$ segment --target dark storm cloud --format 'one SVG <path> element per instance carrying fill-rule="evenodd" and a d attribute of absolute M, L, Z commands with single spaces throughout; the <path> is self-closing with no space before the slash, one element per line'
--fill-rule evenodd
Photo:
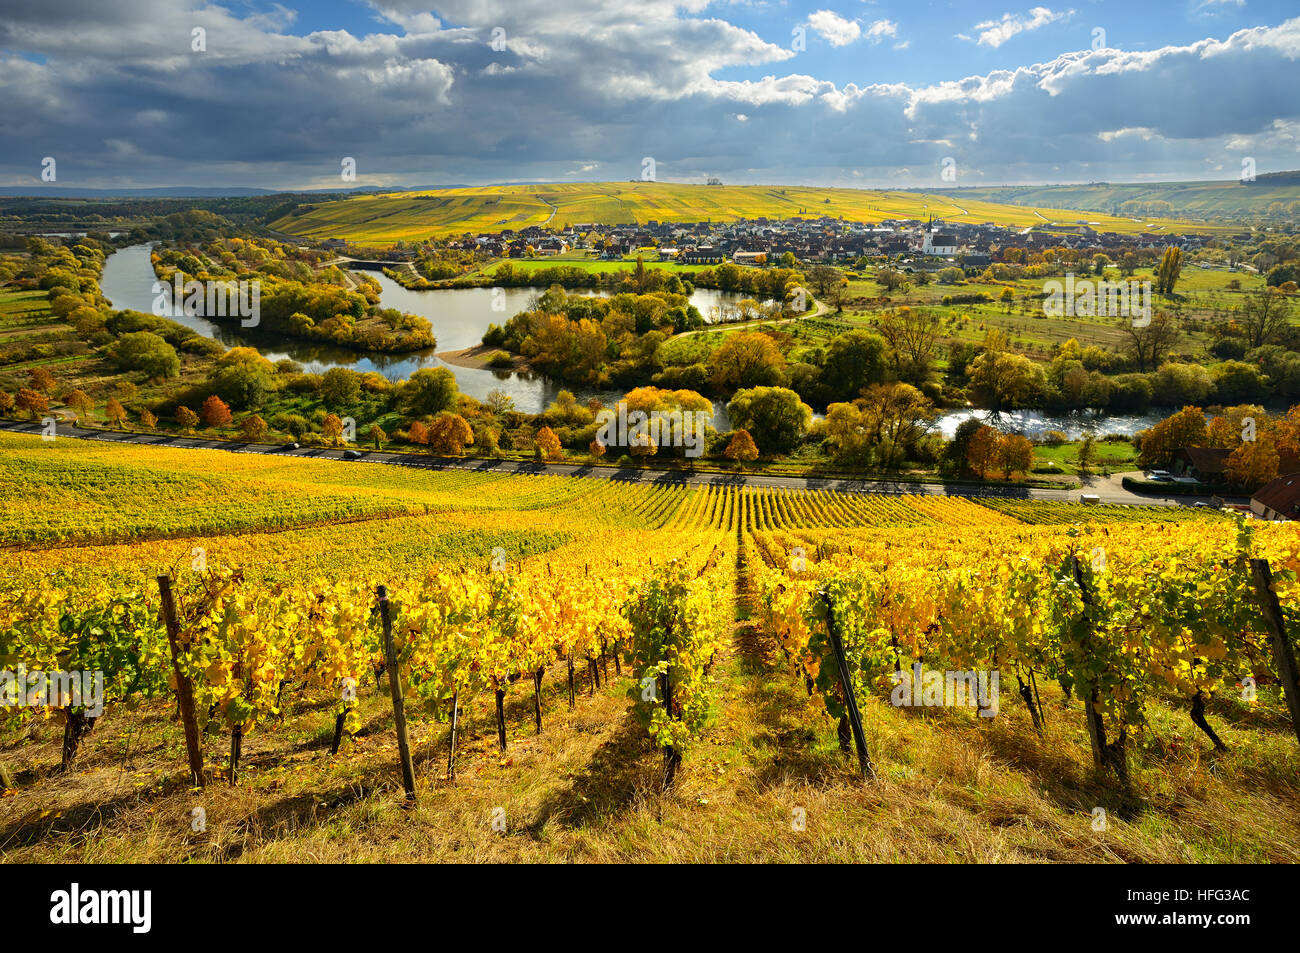
<path fill-rule="evenodd" d="M 74 0 L 17 6 L 0 19 L 0 126 L 5 136 L 0 178 L 11 184 L 37 184 L 41 157 L 57 157 L 60 185 L 246 185 L 317 188 L 338 185 L 341 157 L 356 157 L 359 183 L 407 184 L 538 179 L 625 179 L 637 176 L 642 156 L 655 156 L 662 179 L 719 174 L 731 181 L 937 184 L 942 157 L 955 157 L 963 182 L 1086 179 L 1099 167 L 1119 163 L 1136 175 L 1235 174 L 1241 155 L 1254 155 L 1260 167 L 1295 167 L 1300 19 L 1190 46 L 1135 53 L 1107 50 L 1064 54 L 1052 62 L 922 87 L 837 84 L 816 76 L 816 59 L 776 46 L 713 15 L 713 8 L 645 0 L 498 0 L 417 4 L 396 0 L 375 3 L 375 31 L 360 37 L 341 30 L 294 35 L 291 10 L 241 18 L 220 7 L 149 0 L 122 5 Z M 722 78 L 735 66 L 759 67 L 765 78 L 741 81 Z M 206 29 L 206 52 L 191 50 L 193 28 Z"/>

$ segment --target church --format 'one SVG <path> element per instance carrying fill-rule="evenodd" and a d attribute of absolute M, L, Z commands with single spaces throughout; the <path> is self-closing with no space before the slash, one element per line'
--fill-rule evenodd
<path fill-rule="evenodd" d="M 956 254 L 958 250 L 957 239 L 955 235 L 945 234 L 934 232 L 934 219 L 928 219 L 921 249 L 921 254 L 929 256 L 951 256 Z"/>

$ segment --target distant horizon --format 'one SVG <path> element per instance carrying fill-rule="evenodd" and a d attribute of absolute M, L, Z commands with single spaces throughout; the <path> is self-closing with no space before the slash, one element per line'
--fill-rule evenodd
<path fill-rule="evenodd" d="M 14 198 L 54 196 L 61 192 L 70 196 L 76 193 L 129 197 L 129 193 L 152 192 L 170 192 L 169 197 L 238 197 L 219 193 L 238 193 L 271 195 L 410 192 L 513 187 L 627 185 L 666 185 L 717 188 L 702 181 L 662 178 L 651 181 L 606 178 L 571 181 L 539 180 L 498 181 L 479 183 L 456 183 L 408 186 L 385 184 L 369 184 L 332 188 L 324 187 L 282 188 L 267 186 L 230 185 L 202 186 L 168 185 L 81 186 L 0 184 L 0 196 Z M 790 181 L 744 182 L 722 182 L 720 187 L 753 188 L 797 188 L 831 190 L 923 193 L 1012 188 L 1044 188 L 1104 185 L 1123 186 L 1186 184 L 1253 184 L 1229 177 L 1221 179 L 1154 178 L 1145 180 L 1101 179 L 1070 181 L 989 183 L 976 185 L 947 183 L 933 186 L 877 185 L 835 185 Z M 1300 175 L 1300 168 L 1257 172 L 1257 180 L 1273 176 Z"/>

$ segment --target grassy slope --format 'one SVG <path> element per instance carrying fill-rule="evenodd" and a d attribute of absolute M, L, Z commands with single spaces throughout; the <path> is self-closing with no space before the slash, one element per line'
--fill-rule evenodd
<path fill-rule="evenodd" d="M 484 187 L 363 196 L 317 205 L 299 215 L 289 215 L 271 224 L 275 229 L 314 239 L 340 237 L 359 242 L 388 243 L 472 232 L 518 230 L 527 226 L 593 222 L 611 224 L 656 221 L 733 221 L 743 218 L 839 217 L 867 222 L 895 218 L 922 218 L 931 213 L 951 222 L 990 223 L 1021 227 L 1057 222 L 1067 226 L 1086 218 L 1096 229 L 1130 233 L 1148 230 L 1148 223 L 1096 213 L 1085 214 L 1050 204 L 1035 208 L 983 200 L 976 195 L 774 186 L 706 186 L 665 183 L 593 183 L 558 185 Z M 1184 223 L 1171 221 L 1155 223 L 1165 231 L 1189 230 Z"/>

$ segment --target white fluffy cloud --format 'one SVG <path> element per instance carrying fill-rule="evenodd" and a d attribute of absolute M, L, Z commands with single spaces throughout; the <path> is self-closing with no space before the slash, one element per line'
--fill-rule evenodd
<path fill-rule="evenodd" d="M 1132 52 L 1110 49 L 1067 52 L 1048 62 L 923 84 L 837 83 L 819 74 L 817 57 L 797 53 L 729 22 L 702 0 L 469 0 L 374 0 L 377 31 L 360 36 L 339 29 L 292 36 L 292 11 L 242 18 L 202 0 L 138 0 L 130 5 L 68 0 L 13 8 L 0 28 L 0 121 L 8 143 L 0 158 L 0 184 L 35 185 L 43 155 L 58 157 L 60 185 L 251 185 L 285 187 L 337 187 L 340 157 L 356 157 L 359 184 L 413 185 L 584 177 L 633 178 L 643 156 L 655 156 L 661 179 L 687 179 L 715 173 L 730 181 L 937 185 L 942 157 L 957 157 L 962 183 L 1198 176 L 1238 165 L 1241 152 L 1255 157 L 1261 170 L 1296 167 L 1300 18 L 1187 45 Z M 855 22 L 826 9 L 807 21 L 829 43 L 897 41 L 893 21 Z M 1005 38 L 1068 15 L 1039 8 L 975 28 Z M 207 52 L 191 51 L 191 29 L 207 29 Z"/>
<path fill-rule="evenodd" d="M 896 38 L 898 28 L 896 23 L 887 19 L 876 20 L 865 27 L 855 20 L 849 20 L 830 10 L 819 10 L 810 15 L 807 25 L 834 47 L 846 46 L 860 39 L 867 39 L 871 44 L 876 44 L 887 38 Z"/>
<path fill-rule="evenodd" d="M 1036 30 L 1048 24 L 1066 19 L 1072 15 L 1074 11 L 1055 12 L 1045 7 L 1035 7 L 1025 15 L 1010 13 L 1004 13 L 999 20 L 990 20 L 977 24 L 973 29 L 978 32 L 977 43 L 996 48 L 1019 33 Z"/>
<path fill-rule="evenodd" d="M 855 21 L 846 19 L 829 10 L 818 10 L 809 17 L 809 26 L 831 45 L 836 47 L 848 45 L 862 36 L 861 26 Z"/>

